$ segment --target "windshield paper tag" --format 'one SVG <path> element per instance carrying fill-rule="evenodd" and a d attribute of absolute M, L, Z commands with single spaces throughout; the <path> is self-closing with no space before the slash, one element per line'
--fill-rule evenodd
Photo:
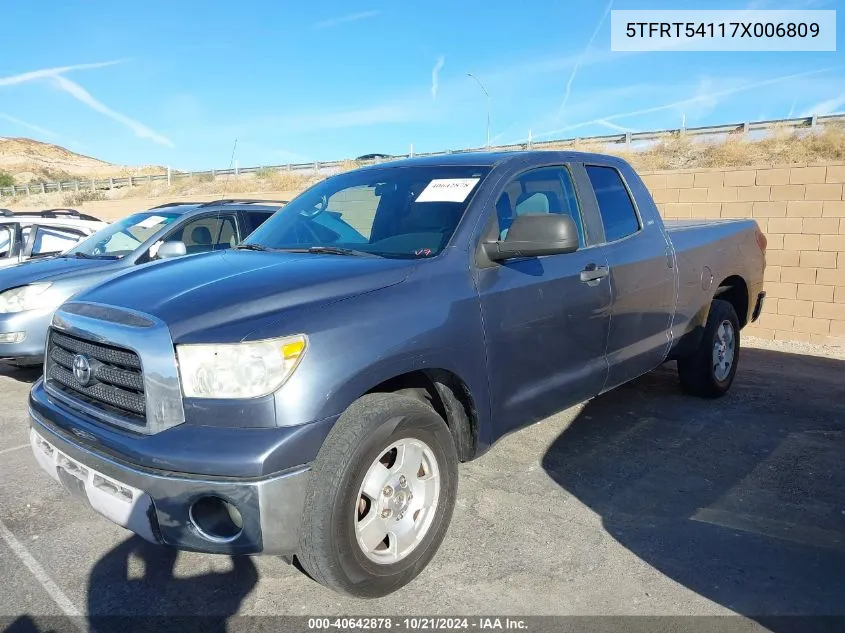
<path fill-rule="evenodd" d="M 162 216 L 151 216 L 138 223 L 137 227 L 146 228 L 151 228 L 165 221 L 167 219 Z"/>
<path fill-rule="evenodd" d="M 480 179 L 478 178 L 458 178 L 454 179 L 436 179 L 431 181 L 416 199 L 416 202 L 463 202 Z"/>

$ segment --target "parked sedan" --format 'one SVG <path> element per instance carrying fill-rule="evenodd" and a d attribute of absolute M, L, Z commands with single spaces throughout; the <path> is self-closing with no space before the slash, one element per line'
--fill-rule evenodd
<path fill-rule="evenodd" d="M 253 200 L 219 200 L 212 202 L 180 202 L 164 204 L 147 211 L 135 214 L 105 227 L 61 254 L 0 270 L 0 359 L 18 366 L 39 364 L 43 357 L 47 329 L 56 308 L 74 294 L 97 284 L 112 275 L 161 259 L 230 248 L 246 237 L 283 205 L 285 201 Z"/>

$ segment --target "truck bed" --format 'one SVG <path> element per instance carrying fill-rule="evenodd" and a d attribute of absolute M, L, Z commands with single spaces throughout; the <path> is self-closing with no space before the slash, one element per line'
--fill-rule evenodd
<path fill-rule="evenodd" d="M 673 336 L 675 340 L 688 331 L 697 311 L 706 304 L 705 297 L 713 294 L 713 286 L 721 285 L 727 278 L 740 272 L 743 278 L 762 281 L 765 264 L 764 256 L 757 243 L 758 224 L 752 219 L 692 219 L 688 220 L 667 220 L 665 225 L 675 252 L 675 264 L 678 270 L 677 308 L 673 323 Z M 738 314 L 743 324 L 749 318 L 748 314 Z"/>

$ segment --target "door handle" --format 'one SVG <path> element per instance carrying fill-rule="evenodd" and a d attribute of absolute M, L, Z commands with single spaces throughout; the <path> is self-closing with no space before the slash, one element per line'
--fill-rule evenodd
<path fill-rule="evenodd" d="M 585 269 L 580 272 L 580 280 L 587 283 L 592 282 L 599 281 L 609 275 L 609 268 L 606 266 L 599 266 L 593 263 L 586 265 Z"/>

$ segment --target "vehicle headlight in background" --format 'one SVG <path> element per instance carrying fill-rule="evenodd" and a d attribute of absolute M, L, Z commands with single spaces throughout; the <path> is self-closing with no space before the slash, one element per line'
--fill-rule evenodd
<path fill-rule="evenodd" d="M 15 313 L 30 310 L 56 308 L 68 298 L 62 293 L 53 288 L 51 283 L 34 283 L 5 291 L 0 294 L 0 313 Z"/>
<path fill-rule="evenodd" d="M 233 344 L 188 344 L 176 346 L 182 389 L 185 397 L 204 398 L 252 398 L 267 395 L 279 389 L 293 372 L 306 352 L 307 340 L 304 334 L 286 337 Z"/>

